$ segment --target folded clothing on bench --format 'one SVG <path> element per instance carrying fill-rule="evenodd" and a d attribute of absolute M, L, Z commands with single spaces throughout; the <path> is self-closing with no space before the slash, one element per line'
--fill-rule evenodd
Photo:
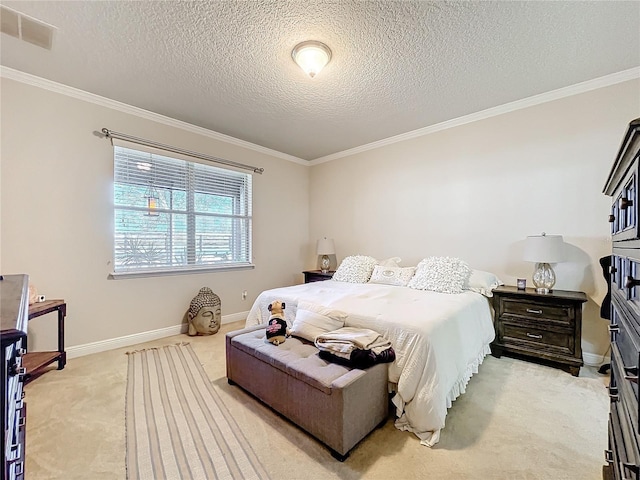
<path fill-rule="evenodd" d="M 330 361 L 357 368 L 367 368 L 378 363 L 387 363 L 395 361 L 395 353 L 390 342 L 377 332 L 369 329 L 350 327 L 345 327 L 316 336 L 315 344 L 319 351 L 319 356 L 325 360 Z"/>

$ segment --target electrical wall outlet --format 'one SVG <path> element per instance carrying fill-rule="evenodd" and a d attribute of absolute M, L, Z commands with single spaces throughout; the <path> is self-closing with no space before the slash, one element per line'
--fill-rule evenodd
<path fill-rule="evenodd" d="M 242 293 L 242 299 L 245 300 L 246 300 L 248 293 L 245 289 Z"/>

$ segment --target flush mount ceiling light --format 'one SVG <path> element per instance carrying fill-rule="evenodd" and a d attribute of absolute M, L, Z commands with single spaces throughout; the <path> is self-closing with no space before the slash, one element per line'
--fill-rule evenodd
<path fill-rule="evenodd" d="M 292 52 L 292 56 L 294 60 L 306 74 L 313 78 L 328 64 L 331 58 L 331 51 L 327 45 L 318 41 L 306 41 L 296 45 Z"/>

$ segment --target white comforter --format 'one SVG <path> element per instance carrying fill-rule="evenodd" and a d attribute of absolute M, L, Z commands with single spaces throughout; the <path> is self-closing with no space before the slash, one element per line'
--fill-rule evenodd
<path fill-rule="evenodd" d="M 439 441 L 440 431 L 444 426 L 447 410 L 458 396 L 463 393 L 469 380 L 490 350 L 489 345 L 494 338 L 494 330 L 488 299 L 477 293 L 469 291 L 459 294 L 444 294 L 401 287 L 373 284 L 354 284 L 329 280 L 263 291 L 256 300 L 246 320 L 246 327 L 267 322 L 269 315 L 267 305 L 276 298 L 286 303 L 285 318 L 290 326 L 295 318 L 297 302 L 301 300 L 338 309 L 348 313 L 345 325 L 375 330 L 391 341 L 396 354 L 396 360 L 389 367 L 389 380 L 396 392 L 393 402 L 397 410 L 396 428 L 416 433 L 423 445 L 432 446 Z"/>

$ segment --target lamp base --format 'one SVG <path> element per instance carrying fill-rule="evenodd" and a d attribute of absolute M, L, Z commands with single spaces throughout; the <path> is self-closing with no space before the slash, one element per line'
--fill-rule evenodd
<path fill-rule="evenodd" d="M 328 255 L 322 255 L 321 262 L 321 272 L 324 273 L 328 273 L 330 268 L 330 259 Z"/>
<path fill-rule="evenodd" d="M 551 267 L 548 263 L 537 263 L 532 279 L 537 293 L 544 294 L 548 294 L 552 291 L 552 287 L 555 285 L 556 279 L 555 273 Z"/>

